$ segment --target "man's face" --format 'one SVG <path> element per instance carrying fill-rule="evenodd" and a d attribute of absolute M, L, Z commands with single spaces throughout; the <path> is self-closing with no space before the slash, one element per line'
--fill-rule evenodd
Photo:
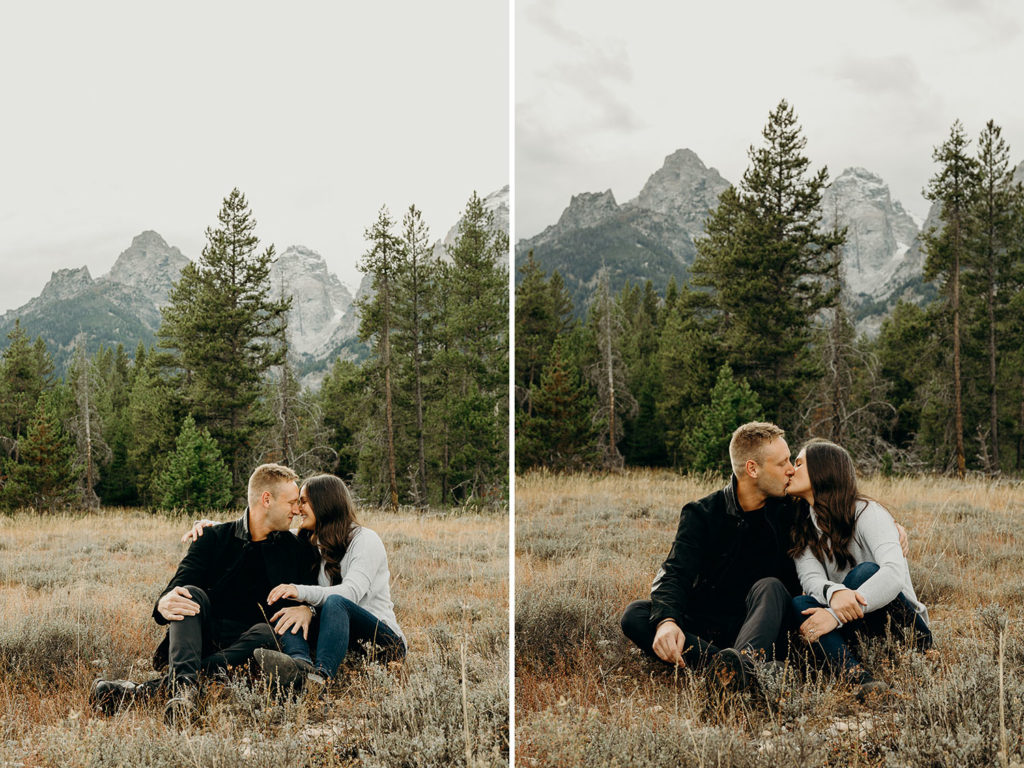
<path fill-rule="evenodd" d="M 282 482 L 276 486 L 274 492 L 265 492 L 262 497 L 266 511 L 266 520 L 271 530 L 283 531 L 289 529 L 292 515 L 297 514 L 299 510 L 299 490 L 295 482 Z"/>
<path fill-rule="evenodd" d="M 786 494 L 787 486 L 795 471 L 790 459 L 790 450 L 785 440 L 781 438 L 776 438 L 769 443 L 764 452 L 763 463 L 758 464 L 756 483 L 758 489 L 769 497 L 781 497 Z"/>

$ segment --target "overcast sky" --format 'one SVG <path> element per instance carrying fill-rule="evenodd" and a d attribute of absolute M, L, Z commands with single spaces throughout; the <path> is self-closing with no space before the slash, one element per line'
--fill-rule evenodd
<path fill-rule="evenodd" d="M 516 238 L 530 237 L 557 220 L 572 194 L 612 189 L 619 203 L 632 199 L 673 150 L 689 147 L 731 182 L 738 184 L 770 111 L 784 98 L 794 106 L 808 142 L 806 149 L 815 169 L 826 164 L 833 179 L 846 167 L 861 166 L 883 177 L 895 198 L 921 220 L 929 208 L 920 192 L 935 171 L 931 149 L 944 140 L 958 117 L 974 140 L 989 118 L 1002 126 L 1015 165 L 1024 159 L 1024 108 L 1019 81 L 1024 68 L 1024 4 L 991 0 L 921 0 L 839 3 L 804 0 L 776 3 L 755 0 L 711 2 L 639 2 L 629 5 L 609 0 L 516 0 Z"/>
<path fill-rule="evenodd" d="M 245 193 L 258 223 L 257 236 L 280 251 L 300 243 L 323 254 L 331 270 L 354 288 L 361 276 L 354 266 L 365 249 L 362 235 L 383 203 L 398 217 L 411 202 L 420 207 L 435 239 L 445 235 L 474 189 L 483 196 L 509 183 L 509 9 L 507 0 L 402 0 L 362 3 L 340 1 L 164 3 L 98 1 L 7 3 L 0 17 L 0 232 L 0 314 L 39 294 L 54 269 L 87 265 L 94 278 L 106 272 L 136 234 L 151 228 L 195 261 L 224 198 L 236 185 Z"/>

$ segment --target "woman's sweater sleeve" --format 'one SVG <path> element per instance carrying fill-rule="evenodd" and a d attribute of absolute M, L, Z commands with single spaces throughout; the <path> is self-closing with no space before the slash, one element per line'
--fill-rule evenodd
<path fill-rule="evenodd" d="M 893 517 L 885 508 L 876 502 L 869 502 L 857 518 L 855 533 L 864 551 L 869 552 L 880 569 L 857 589 L 867 601 L 865 611 L 870 612 L 885 607 L 901 592 L 906 565 Z"/>
<path fill-rule="evenodd" d="M 375 575 L 386 560 L 386 554 L 383 543 L 375 533 L 364 528 L 360 533 L 354 536 L 346 556 L 341 583 L 331 586 L 297 585 L 299 601 L 315 606 L 321 606 L 328 596 L 336 594 L 346 598 L 357 604 L 367 595 Z"/>

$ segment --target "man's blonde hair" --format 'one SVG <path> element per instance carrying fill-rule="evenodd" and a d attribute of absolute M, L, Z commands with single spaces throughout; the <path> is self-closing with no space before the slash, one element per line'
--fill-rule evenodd
<path fill-rule="evenodd" d="M 729 455 L 734 474 L 738 477 L 742 476 L 747 460 L 753 460 L 759 464 L 763 464 L 765 451 L 772 440 L 783 437 L 785 432 L 775 424 L 767 422 L 751 422 L 742 425 L 734 431 L 729 444 Z"/>
<path fill-rule="evenodd" d="M 298 482 L 299 476 L 289 467 L 274 463 L 258 465 L 249 478 L 247 496 L 250 506 L 254 505 L 265 490 L 275 494 L 276 488 L 281 482 Z"/>

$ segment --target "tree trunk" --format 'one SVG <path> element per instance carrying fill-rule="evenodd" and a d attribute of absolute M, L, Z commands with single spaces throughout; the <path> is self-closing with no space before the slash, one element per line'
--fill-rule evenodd
<path fill-rule="evenodd" d="M 998 428 L 998 409 L 997 376 L 995 315 L 994 306 L 995 302 L 994 277 L 990 271 L 990 276 L 987 297 L 987 306 L 989 330 L 988 337 L 989 369 L 990 401 L 990 424 L 992 451 L 991 471 L 998 475 L 1001 469 Z"/>
<path fill-rule="evenodd" d="M 956 457 L 957 475 L 960 480 L 965 479 L 965 454 L 963 432 L 962 390 L 961 373 L 960 314 L 960 291 L 959 287 L 960 275 L 960 254 L 959 221 L 956 226 L 954 249 L 953 284 L 952 308 L 953 312 L 953 352 L 954 374 L 954 394 Z"/>
<path fill-rule="evenodd" d="M 390 506 L 392 510 L 398 510 L 398 496 L 396 476 L 392 403 L 390 346 L 388 320 L 385 316 L 384 328 L 382 334 L 382 343 L 384 355 L 386 435 L 387 445 Z"/>

